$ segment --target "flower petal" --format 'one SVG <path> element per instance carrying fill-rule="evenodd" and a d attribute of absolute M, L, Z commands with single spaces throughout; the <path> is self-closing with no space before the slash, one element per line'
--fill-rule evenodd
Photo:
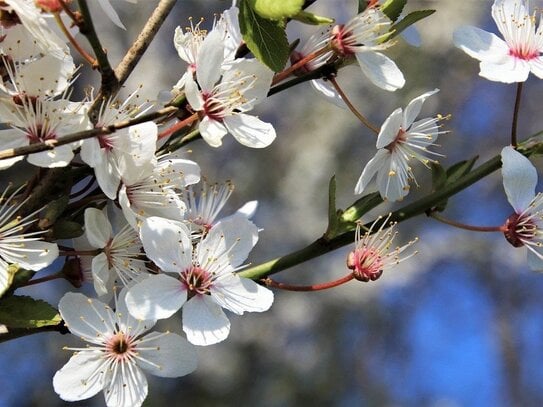
<path fill-rule="evenodd" d="M 502 60 L 509 52 L 509 48 L 505 42 L 494 34 L 485 31 L 476 27 L 464 26 L 456 30 L 453 35 L 453 39 L 455 46 L 466 52 L 470 56 L 480 61 L 496 62 Z"/>
<path fill-rule="evenodd" d="M 222 341 L 227 338 L 230 330 L 230 323 L 220 306 L 213 301 L 209 296 L 203 295 L 197 295 L 189 300 L 185 305 L 183 309 L 183 331 L 186 333 L 188 341 L 195 345 L 204 346 L 211 345 Z"/>
<path fill-rule="evenodd" d="M 404 112 L 402 128 L 406 130 L 412 125 L 415 119 L 419 114 L 421 110 L 423 104 L 428 97 L 440 91 L 438 89 L 434 89 L 423 94 L 413 99 L 406 107 Z"/>
<path fill-rule="evenodd" d="M 160 268 L 165 272 L 178 273 L 184 268 L 192 264 L 191 256 L 192 254 L 192 245 L 190 237 L 190 232 L 184 224 L 159 217 L 148 217 L 143 223 L 140 230 L 140 236 L 146 255 Z"/>
<path fill-rule="evenodd" d="M 394 62 L 386 56 L 378 52 L 370 51 L 362 51 L 355 54 L 361 68 L 365 75 L 377 86 L 388 91 L 394 91 L 403 87 L 405 83 L 405 80 L 403 75 Z"/>
<path fill-rule="evenodd" d="M 372 159 L 368 162 L 364 168 L 360 177 L 355 187 L 355 194 L 362 194 L 372 180 L 379 171 L 381 171 L 385 163 L 385 159 L 390 155 L 389 151 L 385 149 L 380 149 Z"/>
<path fill-rule="evenodd" d="M 104 394 L 107 407 L 138 407 L 142 405 L 148 393 L 148 386 L 146 378 L 141 369 L 133 361 L 127 361 L 116 366 L 113 371 L 108 370 L 108 376 L 105 381 Z"/>
<path fill-rule="evenodd" d="M 183 305 L 187 299 L 187 292 L 183 285 L 175 278 L 162 274 L 154 276 L 151 276 L 129 288 L 125 300 L 129 312 L 134 318 L 143 320 L 164 319 L 169 317 L 179 310 Z"/>
<path fill-rule="evenodd" d="M 341 108 L 346 109 L 347 107 L 345 103 L 341 97 L 330 82 L 320 79 L 315 80 L 311 80 L 310 83 L 314 90 L 318 92 L 328 101 Z"/>
<path fill-rule="evenodd" d="M 529 160 L 510 146 L 503 148 L 501 153 L 502 161 L 502 172 L 504 189 L 509 202 L 514 209 L 516 213 L 520 213 L 526 209 L 535 195 L 535 188 L 537 184 L 537 172 L 535 168 Z"/>
<path fill-rule="evenodd" d="M 271 124 L 261 121 L 258 117 L 241 113 L 238 113 L 224 118 L 224 125 L 233 136 L 243 145 L 253 148 L 263 148 L 269 146 L 274 141 L 276 134 L 274 127 Z"/>
<path fill-rule="evenodd" d="M 397 108 L 394 112 L 392 112 L 382 125 L 377 138 L 376 146 L 378 149 L 382 149 L 390 144 L 395 141 L 401 128 L 403 120 L 403 111 L 401 108 Z M 403 130 L 408 130 L 404 128 Z"/>
<path fill-rule="evenodd" d="M 88 240 L 91 245 L 96 248 L 104 248 L 108 243 L 112 237 L 113 234 L 111 225 L 107 217 L 103 211 L 95 208 L 87 208 L 84 213 L 85 225 L 85 233 Z"/>
<path fill-rule="evenodd" d="M 100 296 L 104 295 L 108 293 L 108 284 L 110 277 L 109 266 L 109 262 L 105 253 L 101 253 L 92 259 L 92 271 L 93 283 L 96 293 Z"/>
<path fill-rule="evenodd" d="M 488 62 L 485 61 L 480 63 L 480 76 L 493 81 L 508 83 L 523 82 L 527 80 L 530 70 L 530 64 L 526 61 L 512 56 L 508 56 L 498 63 Z"/>
<path fill-rule="evenodd" d="M 174 333 L 169 332 L 165 333 L 152 332 L 142 338 L 144 342 L 143 349 L 138 351 L 138 363 L 145 371 L 157 376 L 164 377 L 180 377 L 188 374 L 195 370 L 197 366 L 197 355 L 194 346 L 182 337 Z"/>
<path fill-rule="evenodd" d="M 229 273 L 217 279 L 211 291 L 212 298 L 221 306 L 237 314 L 242 315 L 245 311 L 252 312 L 261 312 L 266 311 L 271 307 L 274 297 L 272 291 L 260 285 L 249 279 L 240 277 L 233 273 Z"/>
<path fill-rule="evenodd" d="M 201 121 L 199 125 L 199 129 L 203 139 L 212 147 L 218 147 L 222 145 L 222 139 L 228 132 L 224 125 L 220 122 L 212 119 L 206 116 Z"/>
<path fill-rule="evenodd" d="M 65 401 L 74 401 L 83 400 L 92 397 L 104 388 L 103 380 L 105 371 L 107 368 L 102 357 L 102 352 L 83 351 L 73 355 L 70 359 L 61 369 L 57 371 L 53 378 L 53 386 L 56 393 Z"/>
<path fill-rule="evenodd" d="M 105 337 L 111 336 L 114 332 L 114 328 L 111 321 L 115 320 L 113 312 L 109 306 L 97 300 L 89 298 L 79 293 L 67 292 L 61 299 L 59 303 L 59 311 L 71 333 L 78 336 L 91 343 L 102 343 Z"/>
<path fill-rule="evenodd" d="M 196 76 L 201 89 L 204 91 L 210 91 L 219 80 L 221 75 L 221 66 L 224 60 L 224 50 L 223 33 L 219 30 L 213 29 L 206 37 L 202 43 L 198 52 L 196 72 Z"/>

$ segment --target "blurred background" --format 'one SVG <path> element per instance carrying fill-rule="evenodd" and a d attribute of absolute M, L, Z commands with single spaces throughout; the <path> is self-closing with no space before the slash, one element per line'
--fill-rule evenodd
<path fill-rule="evenodd" d="M 372 283 L 353 282 L 325 292 L 297 293 L 275 291 L 275 305 L 265 314 L 230 315 L 232 331 L 225 343 L 198 349 L 200 367 L 191 375 L 176 380 L 149 377 L 149 395 L 145 406 L 470 406 L 543 406 L 543 275 L 527 270 L 525 248 L 515 249 L 498 233 L 483 234 L 454 229 L 422 216 L 399 225 L 398 245 L 419 236 L 418 254 Z M 260 205 L 253 221 L 264 230 L 249 260 L 254 265 L 301 248 L 321 236 L 326 227 L 328 180 L 336 174 L 339 207 L 347 207 L 356 199 L 352 190 L 365 164 L 375 154 L 375 137 L 349 113 L 325 102 L 306 83 L 271 97 L 256 109 L 261 118 L 274 124 L 278 137 L 268 149 L 252 150 L 225 136 L 223 148 L 213 149 L 200 140 L 190 145 L 189 157 L 197 161 L 210 181 L 232 180 L 237 187 L 223 214 L 233 212 L 246 201 L 258 199 Z M 478 76 L 478 63 L 452 45 L 452 32 L 461 25 L 474 25 L 493 32 L 498 32 L 490 15 L 491 1 L 408 1 L 407 11 L 432 8 L 438 12 L 421 22 L 385 54 L 394 59 L 408 81 L 403 89 L 391 94 L 370 84 L 357 66 L 347 67 L 337 78 L 352 101 L 373 123 L 381 124 L 392 111 L 427 91 L 438 87 L 441 91 L 427 100 L 421 117 L 451 113 L 452 119 L 443 123 L 449 132 L 437 141 L 445 168 L 458 161 L 479 155 L 478 165 L 498 153 L 508 143 L 516 86 L 490 82 Z M 63 403 L 52 390 L 52 376 L 71 356 L 62 346 L 82 343 L 75 337 L 45 333 L 0 344 L 0 406 L 102 406 L 103 394 L 79 403 Z M 203 25 L 210 28 L 214 14 L 231 6 L 229 1 L 180 0 L 125 88 L 126 95 L 142 83 L 144 95 L 153 100 L 161 90 L 169 90 L 186 69 L 172 45 L 175 26 L 187 26 L 189 16 L 207 18 Z M 446 217 L 474 225 L 500 225 L 512 212 L 504 194 L 499 171 L 449 200 Z M 140 1 L 138 5 L 112 0 L 127 28 L 126 32 L 114 26 L 94 3 L 95 23 L 113 64 L 118 63 L 158 1 Z M 307 285 L 344 276 L 347 247 L 276 275 L 276 280 Z M 520 140 L 542 129 L 541 106 L 543 83 L 532 75 L 525 85 L 519 123 Z M 356 13 L 355 0 L 319 0 L 309 9 L 344 23 Z M 56 303 L 71 286 L 57 281 L 17 291 Z M 429 173 L 418 167 L 419 188 L 413 187 L 406 203 L 430 191 Z M 288 39 L 305 38 L 319 29 L 291 22 Z M 180 316 L 175 316 L 158 327 L 180 332 Z M 394 204 L 380 206 L 363 220 L 367 221 L 400 205 Z M 80 84 L 97 83 L 97 75 L 84 69 Z"/>

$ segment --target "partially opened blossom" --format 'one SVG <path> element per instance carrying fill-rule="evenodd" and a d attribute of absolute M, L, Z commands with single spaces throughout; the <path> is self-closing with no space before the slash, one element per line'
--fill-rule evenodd
<path fill-rule="evenodd" d="M 81 159 L 93 168 L 98 184 L 106 196 L 111 199 L 116 198 L 123 173 L 134 171 L 135 167 L 140 167 L 156 161 L 155 154 L 158 130 L 156 124 L 150 121 L 119 130 L 114 133 L 86 139 L 82 142 L 81 151 Z M 137 91 L 135 91 L 120 104 L 110 101 L 101 106 L 95 127 L 106 127 L 117 122 L 132 119 L 148 110 L 141 105 L 133 105 L 131 100 L 137 98 Z"/>
<path fill-rule="evenodd" d="M 196 82 L 191 75 L 187 77 L 185 88 L 186 96 L 193 110 L 197 112 L 201 118 L 199 129 L 204 140 L 213 147 L 219 147 L 222 143 L 222 138 L 228 133 L 232 134 L 237 141 L 246 146 L 256 148 L 263 148 L 272 143 L 276 135 L 272 125 L 261 121 L 258 117 L 247 114 L 255 105 L 265 98 L 270 88 L 273 75 L 271 70 L 256 60 L 236 60 L 230 64 L 227 70 L 223 70 L 224 54 L 224 45 L 220 35 L 212 35 L 213 31 L 206 38 L 201 48 L 206 50 L 206 58 L 205 63 L 200 63 L 196 68 Z"/>
<path fill-rule="evenodd" d="M 424 94 L 412 100 L 405 109 L 398 108 L 389 116 L 383 124 L 378 135 L 376 146 L 378 150 L 376 154 L 366 165 L 355 187 L 355 194 L 362 194 L 372 180 L 376 178 L 377 186 L 382 197 L 391 201 L 399 201 L 408 194 L 410 187 L 410 181 L 416 182 L 412 168 L 414 162 L 419 161 L 428 167 L 429 163 L 435 161 L 429 155 L 438 155 L 428 149 L 436 140 L 439 134 L 443 134 L 438 123 L 442 117 L 440 116 L 422 119 L 415 121 L 425 100 L 430 96 L 438 92 L 438 88 Z"/>
<path fill-rule="evenodd" d="M 206 236 L 193 248 L 189 230 L 184 224 L 153 217 L 146 220 L 141 229 L 141 237 L 146 253 L 164 273 L 147 279 L 133 286 L 127 294 L 127 306 L 133 316 L 139 318 L 168 318 L 183 307 L 183 329 L 191 343 L 198 345 L 209 345 L 223 341 L 229 335 L 230 323 L 222 308 L 241 315 L 245 312 L 263 312 L 271 307 L 274 293 L 249 279 L 239 277 L 235 271 L 245 260 L 258 239 L 258 231 L 255 225 L 246 218 L 240 216 L 223 220 L 216 224 Z"/>
<path fill-rule="evenodd" d="M 532 270 L 543 271 L 543 196 L 541 192 L 535 194 L 535 188 L 537 184 L 537 171 L 529 160 L 510 146 L 503 148 L 501 153 L 502 161 L 502 172 L 504 189 L 508 200 L 515 212 L 508 218 L 505 225 L 506 229 L 504 233 L 507 240 L 515 247 L 525 246 L 528 250 L 528 265 Z"/>
<path fill-rule="evenodd" d="M 386 270 L 413 256 L 416 252 L 400 257 L 401 253 L 417 241 L 417 239 L 411 241 L 404 245 L 392 248 L 393 242 L 398 232 L 394 230 L 395 224 L 387 225 L 391 215 L 389 214 L 387 218 L 380 217 L 375 220 L 367 231 L 363 233 L 361 223 L 357 223 L 355 235 L 355 249 L 349 253 L 347 260 L 347 267 L 352 270 L 354 278 L 360 281 L 367 282 L 377 280 L 382 274 Z M 378 222 L 380 225 L 376 231 L 375 229 Z"/>
<path fill-rule="evenodd" d="M 23 216 L 18 216 L 20 210 L 26 201 L 16 203 L 16 195 L 21 190 L 15 190 L 12 194 L 8 194 L 8 188 L 0 195 L 0 297 L 9 286 L 13 276 L 10 270 L 10 265 L 14 265 L 21 268 L 36 271 L 40 270 L 50 265 L 58 256 L 58 247 L 55 243 L 43 242 L 41 236 L 46 232 L 42 231 L 33 232 L 28 230 L 37 220 L 37 214 L 33 213 Z"/>
<path fill-rule="evenodd" d="M 183 220 L 186 208 L 185 204 L 182 198 L 182 191 L 186 186 L 196 183 L 200 180 L 200 167 L 193 161 L 174 156 L 162 156 L 157 160 L 142 166 L 130 168 L 122 172 L 122 180 L 119 192 L 119 203 L 126 219 L 134 228 L 138 229 L 142 221 L 148 217 L 156 216 L 179 221 Z"/>
<path fill-rule="evenodd" d="M 76 351 L 68 362 L 53 376 L 53 385 L 55 390 L 63 400 L 70 401 L 86 400 L 103 390 L 106 404 L 109 407 L 137 407 L 142 405 L 148 393 L 148 385 L 144 372 L 163 377 L 178 377 L 186 375 L 195 370 L 197 363 L 196 353 L 193 346 L 180 336 L 169 332 L 148 332 L 156 322 L 151 320 L 136 320 L 127 312 L 124 300 L 125 292 L 121 292 L 114 310 L 107 305 L 97 300 L 89 298 L 79 293 L 66 293 L 59 302 L 59 311 L 70 332 L 87 342 L 86 346 L 77 348 L 69 347 L 63 349 Z"/>
<path fill-rule="evenodd" d="M 492 16 L 504 40 L 494 34 L 475 27 L 468 26 L 459 28 L 454 34 L 454 44 L 472 57 L 480 61 L 480 75 L 490 80 L 507 83 L 522 82 L 526 81 L 530 72 L 543 79 L 543 60 L 540 55 L 543 51 L 543 29 L 541 22 L 536 30 L 536 12 L 529 14 L 528 3 L 524 0 L 495 0 L 492 9 Z"/>
<path fill-rule="evenodd" d="M 91 248 L 100 249 L 100 253 L 93 257 L 91 266 L 92 276 L 95 291 L 100 296 L 107 294 L 113 288 L 115 281 L 126 287 L 130 282 L 140 280 L 148 275 L 143 249 L 138 233 L 125 221 L 123 226 L 114 230 L 108 218 L 106 209 L 87 208 L 84 213 L 85 229 L 85 236 Z M 118 218 L 123 218 L 121 214 Z"/>

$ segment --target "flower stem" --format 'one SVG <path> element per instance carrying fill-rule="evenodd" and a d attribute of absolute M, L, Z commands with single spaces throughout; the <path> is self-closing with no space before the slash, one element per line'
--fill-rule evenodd
<path fill-rule="evenodd" d="M 261 280 L 266 286 L 290 291 L 306 292 L 313 291 L 321 291 L 327 289 L 333 288 L 341 285 L 354 279 L 354 275 L 350 272 L 349 274 L 339 279 L 324 283 L 317 284 L 304 286 L 294 285 L 278 282 L 269 278 L 270 277 Z"/>
<path fill-rule="evenodd" d="M 327 78 L 341 97 L 349 109 L 365 126 L 371 130 L 376 134 L 379 134 L 379 129 L 374 125 L 355 108 L 341 88 L 334 77 L 330 76 L 331 77 Z"/>
<path fill-rule="evenodd" d="M 517 145 L 517 126 L 520 107 L 521 97 L 523 85 L 523 82 L 519 82 L 517 85 L 515 103 L 512 121 L 511 136 L 511 145 L 516 148 Z"/>
<path fill-rule="evenodd" d="M 457 228 L 471 231 L 486 232 L 504 232 L 506 229 L 504 225 L 498 226 L 477 226 L 469 225 L 454 221 L 441 216 L 434 212 L 428 212 L 428 216 L 437 220 L 442 223 L 447 224 L 453 226 Z"/>
<path fill-rule="evenodd" d="M 63 33 L 69 41 L 83 58 L 95 69 L 98 65 L 97 60 L 84 50 L 74 37 L 71 34 L 60 17 L 60 13 L 54 13 L 54 17 L 57 24 Z"/>
<path fill-rule="evenodd" d="M 64 276 L 61 272 L 57 272 L 48 276 L 46 276 L 39 278 L 32 279 L 25 283 L 20 285 L 20 287 L 24 287 L 54 280 L 60 278 L 64 278 Z"/>
<path fill-rule="evenodd" d="M 290 66 L 284 70 L 280 72 L 275 75 L 272 82 L 272 86 L 284 80 L 289 77 L 292 73 L 301 68 L 309 62 L 323 54 L 329 51 L 329 47 L 325 47 L 309 54 Z"/>
<path fill-rule="evenodd" d="M 187 118 L 173 125 L 169 128 L 163 131 L 158 135 L 158 139 L 163 139 L 161 138 L 167 137 L 171 135 L 177 131 L 185 127 L 190 125 L 194 122 L 199 119 L 198 113 L 193 114 Z"/>

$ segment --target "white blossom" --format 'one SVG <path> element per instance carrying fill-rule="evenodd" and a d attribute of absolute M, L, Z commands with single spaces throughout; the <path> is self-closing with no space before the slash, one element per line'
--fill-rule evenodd
<path fill-rule="evenodd" d="M 197 363 L 195 348 L 183 338 L 173 333 L 146 332 L 154 325 L 155 321 L 134 320 L 126 310 L 124 299 L 125 292 L 121 292 L 114 311 L 108 305 L 78 293 L 66 293 L 59 303 L 59 312 L 72 334 L 79 336 L 88 343 L 85 347 L 78 348 L 64 347 L 75 352 L 66 365 L 53 376 L 53 385 L 55 390 L 64 401 L 77 401 L 89 398 L 103 390 L 107 407 L 140 407 L 147 396 L 148 388 L 145 372 L 162 377 L 181 377 L 195 370 Z"/>
<path fill-rule="evenodd" d="M 375 176 L 380 194 L 385 199 L 392 201 L 399 201 L 409 193 L 410 181 L 416 182 L 412 168 L 412 163 L 415 159 L 427 166 L 434 160 L 427 156 L 431 154 L 436 155 L 438 154 L 427 149 L 434 144 L 439 135 L 444 133 L 438 124 L 442 116 L 422 119 L 415 121 L 426 98 L 438 92 L 438 88 L 424 94 L 412 100 L 404 110 L 398 108 L 389 116 L 383 124 L 378 135 L 376 146 L 378 150 L 376 154 L 366 165 L 355 187 L 355 194 L 362 194 Z"/>
<path fill-rule="evenodd" d="M 543 78 L 543 60 L 540 55 L 543 50 L 543 27 L 540 20 L 539 26 L 536 30 L 536 12 L 531 16 L 528 10 L 528 2 L 521 0 L 495 0 L 492 9 L 492 16 L 498 28 L 504 39 L 478 28 L 469 26 L 462 27 L 454 32 L 454 44 L 472 57 L 480 61 L 480 75 L 490 80 L 507 83 L 525 82 L 531 72 L 539 78 Z"/>
<path fill-rule="evenodd" d="M 183 329 L 191 343 L 198 345 L 209 345 L 223 341 L 229 334 L 230 322 L 222 310 L 223 307 L 241 316 L 245 311 L 254 312 L 262 312 L 268 310 L 273 301 L 273 292 L 249 279 L 240 277 L 234 272 L 245 260 L 258 239 L 258 231 L 255 225 L 246 218 L 239 216 L 223 220 L 216 224 L 194 249 L 191 241 L 190 232 L 184 224 L 159 218 L 147 218 L 141 229 L 141 237 L 147 255 L 166 273 L 151 277 L 133 286 L 127 294 L 127 306 L 132 315 L 138 318 L 168 318 L 183 307 Z"/>

